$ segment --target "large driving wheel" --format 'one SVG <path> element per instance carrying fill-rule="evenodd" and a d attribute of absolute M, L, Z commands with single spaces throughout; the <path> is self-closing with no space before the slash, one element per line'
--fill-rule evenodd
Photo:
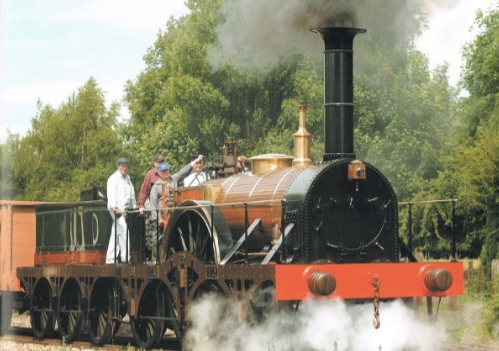
<path fill-rule="evenodd" d="M 140 348 L 148 349 L 156 346 L 164 332 L 165 322 L 161 318 L 165 316 L 165 295 L 159 283 L 152 283 L 147 287 L 142 296 L 138 308 L 138 312 L 136 317 L 131 319 L 131 327 L 133 336 L 135 341 Z"/>
<path fill-rule="evenodd" d="M 187 200 L 180 204 L 170 216 L 165 236 L 162 241 L 160 253 L 162 262 L 180 252 L 188 252 L 204 263 L 218 264 L 232 246 L 232 237 L 229 228 L 221 211 L 210 202 L 204 201 Z M 165 288 L 165 306 L 167 321 L 166 326 L 174 331 L 178 339 L 183 337 L 187 323 L 175 303 L 175 299 L 169 291 Z M 205 282 L 196 288 L 193 298 L 197 298 L 205 292 L 219 292 L 218 286 L 212 282 Z M 169 279 L 173 282 L 173 290 L 178 289 L 178 272 L 175 268 L 169 275 Z M 196 275 L 194 274 L 190 283 L 195 285 Z"/>
<path fill-rule="evenodd" d="M 188 200 L 180 204 L 178 209 L 174 211 L 169 220 L 164 243 L 166 250 L 162 251 L 162 260 L 178 252 L 189 252 L 193 254 L 200 260 L 205 263 L 219 263 L 221 259 L 232 245 L 232 238 L 228 227 L 221 213 L 218 208 L 210 206 L 208 202 Z"/>
<path fill-rule="evenodd" d="M 112 319 L 114 308 L 113 292 L 112 288 L 102 283 L 96 285 L 92 290 L 88 315 L 87 321 L 88 325 L 88 333 L 91 340 L 95 345 L 101 345 L 110 341 L 112 337 L 116 321 Z"/>
<path fill-rule="evenodd" d="M 40 339 L 40 340 L 50 336 L 54 329 L 56 320 L 52 304 L 52 289 L 47 280 L 40 280 L 36 285 L 34 292 L 33 292 L 30 315 L 30 319 L 33 332 L 36 338 Z"/>
<path fill-rule="evenodd" d="M 84 314 L 81 308 L 81 291 L 76 281 L 74 280 L 69 280 L 65 285 L 61 294 L 59 311 L 57 317 L 59 332 L 66 342 L 71 342 L 78 339 L 82 332 L 84 324 Z"/>

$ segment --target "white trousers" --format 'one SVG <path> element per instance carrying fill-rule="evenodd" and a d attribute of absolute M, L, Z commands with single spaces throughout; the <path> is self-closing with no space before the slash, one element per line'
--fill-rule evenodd
<path fill-rule="evenodd" d="M 127 261 L 131 263 L 130 244 L 130 240 L 127 241 L 127 226 L 125 216 L 121 216 L 115 219 L 115 214 L 112 210 L 110 213 L 113 219 L 113 225 L 111 231 L 110 239 L 107 252 L 106 259 L 107 264 L 115 264 L 115 249 L 116 251 L 116 261 L 120 256 L 122 264 Z M 128 252 L 128 260 L 126 260 L 126 255 Z"/>

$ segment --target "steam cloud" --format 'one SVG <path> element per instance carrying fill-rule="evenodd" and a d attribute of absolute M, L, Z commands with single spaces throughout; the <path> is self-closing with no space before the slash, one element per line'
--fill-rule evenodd
<path fill-rule="evenodd" d="M 315 28 L 336 26 L 365 28 L 375 41 L 391 45 L 402 45 L 413 40 L 420 29 L 420 16 L 430 16 L 434 7 L 449 8 L 455 6 L 460 0 L 250 0 L 225 0 L 224 10 L 227 20 L 218 30 L 219 42 L 211 51 L 211 59 L 215 66 L 230 64 L 246 69 L 271 67 L 281 58 L 291 52 L 307 52 L 313 55 L 322 54 L 323 43 L 317 34 L 310 33 L 310 29 Z"/>
<path fill-rule="evenodd" d="M 236 322 L 237 318 L 234 306 L 224 299 L 214 296 L 210 296 L 197 301 L 190 307 L 190 319 L 193 323 L 184 340 L 184 346 L 188 349 L 199 351 L 223 350 L 230 351 L 277 351 L 300 350 L 342 351 L 349 350 L 398 351 L 407 349 L 428 350 L 438 350 L 440 343 L 444 341 L 445 335 L 435 325 L 429 326 L 418 320 L 417 316 L 400 301 L 381 303 L 380 308 L 381 327 L 375 330 L 372 324 L 373 313 L 371 304 L 348 306 L 339 300 L 314 300 L 302 302 L 297 313 L 290 311 L 282 311 L 278 314 L 268 314 L 265 319 L 257 323 L 245 322 Z"/>

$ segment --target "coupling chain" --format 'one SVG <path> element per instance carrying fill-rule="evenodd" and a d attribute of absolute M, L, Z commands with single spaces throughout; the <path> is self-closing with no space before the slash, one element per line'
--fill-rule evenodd
<path fill-rule="evenodd" d="M 376 276 L 373 277 L 374 293 L 374 298 L 373 302 L 374 306 L 374 314 L 373 325 L 376 330 L 380 327 L 379 310 L 379 278 Z"/>

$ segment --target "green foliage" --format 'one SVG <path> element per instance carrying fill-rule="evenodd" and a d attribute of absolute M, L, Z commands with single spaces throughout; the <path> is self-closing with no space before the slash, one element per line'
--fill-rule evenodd
<path fill-rule="evenodd" d="M 20 143 L 20 138 L 19 134 L 13 134 L 9 132 L 6 142 L 0 145 L 0 163 L 1 167 L 0 178 L 0 198 L 4 200 L 10 200 L 16 197 L 18 193 L 22 191 L 19 187 L 14 175 L 13 162 Z"/>
<path fill-rule="evenodd" d="M 451 166 L 454 173 L 456 192 L 460 198 L 465 199 L 460 206 L 459 211 L 466 232 L 466 243 L 480 253 L 480 257 L 484 267 L 490 267 L 491 260 L 499 257 L 499 177 L 497 176 L 499 167 L 499 115 L 497 70 L 499 72 L 499 60 L 497 60 L 497 48 L 499 44 L 499 11 L 494 10 L 486 15 L 479 11 L 475 20 L 479 31 L 474 41 L 466 46 L 464 50 L 464 56 L 466 62 L 463 74 L 463 86 L 467 88 L 470 93 L 468 97 L 462 99 L 458 113 L 460 124 L 460 130 L 453 154 L 453 162 L 446 162 Z M 490 271 L 485 275 L 490 278 Z"/>
<path fill-rule="evenodd" d="M 32 128 L 21 141 L 13 163 L 16 179 L 23 191 L 16 198 L 22 200 L 65 201 L 78 201 L 80 188 L 88 186 L 105 186 L 107 177 L 111 174 L 115 166 L 116 159 L 122 152 L 121 142 L 116 131 L 116 120 L 118 116 L 118 106 L 115 102 L 106 110 L 103 92 L 97 85 L 96 81 L 91 78 L 77 93 L 70 96 L 66 102 L 56 109 L 38 102 L 38 114 L 32 121 Z"/>
<path fill-rule="evenodd" d="M 274 101 L 279 102 L 279 107 L 275 106 L 275 111 L 268 112 L 272 117 L 268 124 L 264 128 L 260 128 L 262 135 L 256 144 L 252 153 L 256 154 L 269 153 L 279 153 L 293 155 L 294 142 L 293 135 L 298 129 L 298 106 L 303 104 L 308 106 L 306 113 L 306 129 L 312 134 L 311 147 L 311 158 L 316 161 L 321 159 L 324 151 L 323 113 L 323 105 L 324 97 L 322 72 L 318 70 L 319 64 L 313 58 L 306 56 L 296 56 L 283 61 L 280 66 L 268 75 L 268 81 L 265 85 L 271 87 L 280 87 L 276 92 L 271 90 L 267 93 L 272 96 L 269 100 L 270 105 Z M 258 122 L 256 125 L 261 126 Z"/>
<path fill-rule="evenodd" d="M 356 150 L 360 157 L 379 167 L 392 183 L 400 199 L 411 199 L 419 191 L 422 181 L 436 177 L 438 170 L 442 169 L 440 158 L 445 146 L 452 136 L 453 122 L 453 110 L 455 106 L 456 94 L 448 83 L 446 66 L 439 67 L 433 72 L 428 71 L 428 59 L 420 53 L 412 51 L 405 57 L 405 64 L 392 67 L 387 65 L 386 53 L 378 52 L 373 55 L 373 65 L 378 65 L 379 69 L 375 75 L 360 75 L 356 91 Z M 402 55 L 394 51 L 391 55 Z"/>
<path fill-rule="evenodd" d="M 470 94 L 468 98 L 463 100 L 460 114 L 462 122 L 463 134 L 468 135 L 473 137 L 477 131 L 479 126 L 483 121 L 488 119 L 491 111 L 497 109 L 497 95 L 499 92 L 499 75 L 497 69 L 499 66 L 499 48 L 497 44 L 499 41 L 499 11 L 495 9 L 486 14 L 481 11 L 477 12 L 474 29 L 478 33 L 473 41 L 464 46 L 463 51 L 463 56 L 465 60 L 464 69 L 462 73 L 462 85 Z"/>
<path fill-rule="evenodd" d="M 496 9 L 487 14 L 482 11 L 477 11 L 475 24 L 478 34 L 475 39 L 464 47 L 463 54 L 466 60 L 463 75 L 463 85 L 472 96 L 479 97 L 498 94 L 499 90 L 499 75 L 497 71 L 499 64 L 499 47 L 496 45 L 499 40 L 499 11 Z"/>
<path fill-rule="evenodd" d="M 227 139 L 235 139 L 238 143 L 239 152 L 250 156 L 262 153 L 273 152 L 292 154 L 293 144 L 292 134 L 298 129 L 298 114 L 297 105 L 305 103 L 310 105 L 307 127 L 320 132 L 322 125 L 322 106 L 323 100 L 322 75 L 319 71 L 320 64 L 307 57 L 292 54 L 275 67 L 267 71 L 259 70 L 248 72 L 228 64 L 215 67 L 210 49 L 217 41 L 217 29 L 222 20 L 220 8 L 221 0 L 188 1 L 192 14 L 168 22 L 167 30 L 159 33 L 156 41 L 145 57 L 146 68 L 135 81 L 127 82 L 125 99 L 131 111 L 130 126 L 126 132 L 130 149 L 140 161 L 139 168 L 144 172 L 149 168 L 151 155 L 161 151 L 176 170 L 190 160 L 191 155 L 201 153 L 213 160 L 220 154 L 220 148 Z M 323 138 L 322 133 L 314 133 L 314 150 L 318 150 Z"/>
<path fill-rule="evenodd" d="M 227 105 L 226 99 L 214 85 L 213 74 L 207 56 L 209 46 L 214 40 L 216 23 L 218 23 L 218 8 L 220 1 L 189 1 L 187 4 L 192 13 L 177 20 L 172 19 L 168 22 L 166 31 L 160 31 L 154 46 L 149 49 L 145 58 L 146 68 L 134 82 L 127 82 L 125 98 L 131 112 L 131 119 L 126 134 L 130 151 L 138 161 L 138 169 L 144 173 L 150 168 L 152 155 L 159 152 L 163 154 L 174 169 L 178 169 L 190 160 L 191 155 L 202 153 L 208 156 L 215 154 L 224 141 L 223 133 L 231 128 L 231 123 L 221 118 Z"/>

